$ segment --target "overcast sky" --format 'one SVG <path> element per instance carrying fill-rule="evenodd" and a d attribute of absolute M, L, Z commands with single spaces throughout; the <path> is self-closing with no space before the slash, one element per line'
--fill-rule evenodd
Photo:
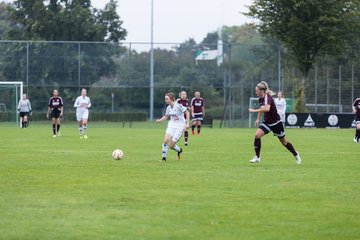
<path fill-rule="evenodd" d="M 241 12 L 247 11 L 246 6 L 251 5 L 253 0 L 158 0 L 154 0 L 154 42 L 166 42 L 175 43 L 182 42 L 190 38 L 194 38 L 198 43 L 205 37 L 207 33 L 216 30 L 223 25 L 241 25 L 252 20 L 244 16 Z M 124 22 L 123 27 L 128 30 L 128 35 L 125 41 L 136 42 L 149 42 L 150 38 L 151 0 L 119 0 L 118 12 L 121 18 Z M 109 0 L 92 0 L 92 4 L 98 8 L 103 8 L 105 4 Z"/>

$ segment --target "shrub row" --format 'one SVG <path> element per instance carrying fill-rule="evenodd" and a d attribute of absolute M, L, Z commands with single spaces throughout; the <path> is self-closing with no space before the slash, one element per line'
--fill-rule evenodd
<path fill-rule="evenodd" d="M 141 112 L 125 113 L 123 112 L 107 113 L 91 112 L 89 116 L 89 120 L 94 121 L 107 121 L 112 122 L 135 121 L 146 121 L 147 119 L 147 113 L 145 112 Z M 14 121 L 14 114 L 10 112 L 0 112 L 0 122 L 10 121 Z M 31 121 L 41 121 L 46 120 L 46 114 L 44 113 L 40 113 L 34 112 L 31 117 L 30 116 Z M 63 121 L 76 121 L 75 113 L 71 112 L 65 112 Z"/>

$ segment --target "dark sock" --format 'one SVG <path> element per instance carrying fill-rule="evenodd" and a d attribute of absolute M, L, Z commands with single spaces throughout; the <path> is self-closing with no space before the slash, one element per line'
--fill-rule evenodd
<path fill-rule="evenodd" d="M 22 122 L 22 128 L 24 128 L 24 122 Z"/>
<path fill-rule="evenodd" d="M 57 126 L 57 132 L 59 132 L 60 128 L 60 124 L 58 125 Z"/>
<path fill-rule="evenodd" d="M 197 128 L 197 133 L 200 134 L 201 129 L 201 125 L 198 125 Z"/>
<path fill-rule="evenodd" d="M 292 144 L 289 142 L 284 146 L 295 156 L 297 155 L 297 153 L 294 148 Z"/>
<path fill-rule="evenodd" d="M 360 136 L 360 129 L 357 129 L 356 132 L 356 136 L 359 140 Z"/>
<path fill-rule="evenodd" d="M 261 143 L 261 139 L 259 138 L 255 138 L 254 142 L 254 146 L 255 152 L 257 157 L 260 158 Z"/>
<path fill-rule="evenodd" d="M 23 125 L 26 129 L 27 125 L 27 122 L 25 122 L 27 121 L 23 122 Z"/>
<path fill-rule="evenodd" d="M 56 135 L 56 129 L 55 124 L 52 125 L 53 129 L 53 134 Z"/>
<path fill-rule="evenodd" d="M 193 124 L 192 129 L 193 132 L 195 128 L 195 127 Z"/>
<path fill-rule="evenodd" d="M 188 140 L 188 132 L 187 129 L 184 133 L 184 138 L 186 143 Z"/>

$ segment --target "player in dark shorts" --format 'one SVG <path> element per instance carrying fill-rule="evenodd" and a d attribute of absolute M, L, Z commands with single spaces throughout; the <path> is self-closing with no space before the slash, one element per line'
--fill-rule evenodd
<path fill-rule="evenodd" d="M 186 91 L 181 91 L 179 95 L 180 98 L 176 100 L 177 102 L 183 106 L 184 106 L 189 112 L 190 108 L 189 102 L 187 98 L 187 94 Z M 187 146 L 188 144 L 188 129 L 185 129 L 184 134 L 184 145 Z M 186 119 L 186 114 L 184 114 L 184 115 Z"/>
<path fill-rule="evenodd" d="M 58 92 L 59 91 L 55 89 L 53 92 L 53 97 L 49 98 L 48 109 L 46 117 L 49 118 L 49 113 L 51 112 L 52 125 L 53 133 L 53 137 L 60 136 L 60 119 L 63 115 L 63 110 L 64 112 L 63 105 L 63 101 L 61 97 L 59 96 Z"/>
<path fill-rule="evenodd" d="M 355 132 L 354 142 L 357 143 L 359 142 L 360 136 L 360 98 L 357 98 L 354 102 L 352 108 L 353 106 L 353 111 L 355 114 L 356 134 Z"/>
<path fill-rule="evenodd" d="M 197 126 L 197 134 L 200 135 L 201 127 L 203 119 L 205 116 L 204 102 L 203 98 L 200 97 L 200 93 L 201 92 L 197 91 L 194 93 L 194 97 L 191 101 L 191 105 L 192 121 L 192 135 L 194 135 L 195 126 L 196 128 Z"/>
<path fill-rule="evenodd" d="M 284 127 L 281 121 L 280 117 L 277 112 L 276 106 L 273 99 L 269 93 L 271 92 L 268 88 L 267 82 L 262 82 L 256 85 L 255 90 L 256 94 L 259 98 L 260 109 L 249 109 L 249 113 L 258 113 L 257 120 L 256 118 L 255 124 L 258 128 L 255 135 L 254 145 L 255 153 L 256 154 L 252 160 L 249 161 L 252 163 L 260 163 L 261 137 L 262 137 L 272 131 L 276 137 L 277 136 L 281 143 L 294 155 L 296 164 L 301 164 L 301 159 L 299 153 L 295 149 L 291 143 L 286 139 L 285 134 Z M 262 114 L 264 114 L 264 118 L 263 122 L 259 125 L 260 118 Z"/>

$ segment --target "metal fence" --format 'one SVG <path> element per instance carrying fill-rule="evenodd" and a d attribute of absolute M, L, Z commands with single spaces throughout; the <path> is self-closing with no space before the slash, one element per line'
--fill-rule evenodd
<path fill-rule="evenodd" d="M 65 102 L 65 111 L 73 111 L 72 104 L 82 88 L 87 88 L 93 103 L 93 112 L 149 112 L 150 100 L 150 43 L 120 43 L 66 42 L 0 41 L 0 81 L 22 81 L 32 103 L 34 111 L 46 112 L 47 102 L 54 88 L 58 89 Z M 228 44 L 224 45 L 224 62 L 219 68 L 214 61 L 194 61 L 197 52 L 209 49 L 216 49 L 217 45 L 167 44 L 156 43 L 154 53 L 154 117 L 158 117 L 162 114 L 164 107 L 163 97 L 166 92 L 171 91 L 176 93 L 182 90 L 187 91 L 190 99 L 194 91 L 199 90 L 205 99 L 207 115 L 223 120 L 223 126 L 248 126 L 249 115 L 248 110 L 250 98 L 255 97 L 254 88 L 259 81 L 267 81 L 271 89 L 275 91 L 282 90 L 290 104 L 295 103 L 300 82 L 300 73 L 279 47 L 266 45 L 254 45 Z M 360 62 L 331 59 L 331 61 L 319 61 L 309 75 L 305 90 L 307 111 L 316 112 L 351 112 L 351 105 L 354 99 L 360 95 Z"/>

